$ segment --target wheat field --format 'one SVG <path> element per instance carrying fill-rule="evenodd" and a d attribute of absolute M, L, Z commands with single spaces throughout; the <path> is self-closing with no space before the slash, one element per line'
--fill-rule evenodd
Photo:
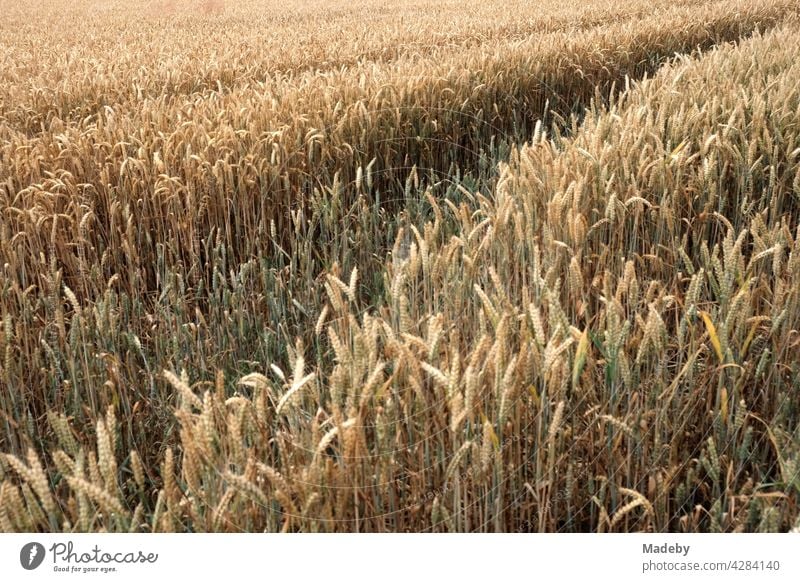
<path fill-rule="evenodd" d="M 559 0 L 330 1 L 116 0 L 0 0 L 0 357 L 0 532 L 755 532 L 800 529 L 800 7 L 795 0 Z"/>

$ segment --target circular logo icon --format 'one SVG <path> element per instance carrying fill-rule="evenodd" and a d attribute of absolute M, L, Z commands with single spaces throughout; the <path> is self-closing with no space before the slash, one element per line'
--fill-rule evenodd
<path fill-rule="evenodd" d="M 39 567 L 43 562 L 46 553 L 43 545 L 37 542 L 30 542 L 23 546 L 20 552 L 20 562 L 23 568 L 27 570 L 33 570 Z"/>

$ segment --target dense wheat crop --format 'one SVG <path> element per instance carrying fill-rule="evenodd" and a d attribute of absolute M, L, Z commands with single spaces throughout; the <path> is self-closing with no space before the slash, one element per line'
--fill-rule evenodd
<path fill-rule="evenodd" d="M 800 69 L 800 6 L 787 0 L 524 2 L 311 2 L 105 2 L 45 0 L 24 4 L 0 2 L 0 337 L 0 531 L 775 531 L 800 526 Z"/>

